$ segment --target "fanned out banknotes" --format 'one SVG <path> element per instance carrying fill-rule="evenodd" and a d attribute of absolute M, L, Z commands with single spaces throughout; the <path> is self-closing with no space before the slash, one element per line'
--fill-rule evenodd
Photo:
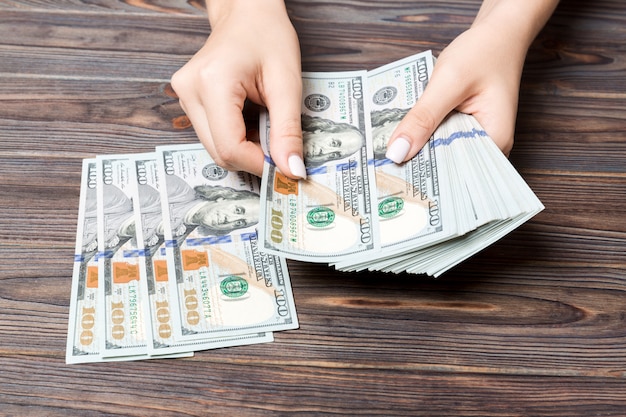
<path fill-rule="evenodd" d="M 273 341 L 273 331 L 298 328 L 298 322 L 285 258 L 261 252 L 256 231 L 260 210 L 259 179 L 246 173 L 226 171 L 216 165 L 201 144 L 157 148 L 155 153 L 101 156 L 83 161 L 83 166 L 66 357 L 66 363 L 76 363 L 189 356 L 200 350 Z"/>
<path fill-rule="evenodd" d="M 269 152 L 269 118 L 266 112 L 260 116 L 260 140 L 266 156 L 262 180 L 243 172 L 229 172 L 218 166 L 200 144 L 158 147 L 154 153 L 97 156 L 83 161 L 83 166 L 66 357 L 66 363 L 76 363 L 189 356 L 199 350 L 273 341 L 273 332 L 298 328 L 298 323 L 286 259 L 328 263 L 343 271 L 377 270 L 438 276 L 518 227 L 543 209 L 541 202 L 473 117 L 459 113 L 450 114 L 415 158 L 399 166 L 384 157 L 390 134 L 427 87 L 435 61 L 429 50 L 371 71 L 303 73 L 302 123 L 307 180 L 296 181 L 283 176 L 273 164 Z"/>
<path fill-rule="evenodd" d="M 439 127 L 429 141 L 413 159 L 400 166 L 385 158 L 387 143 L 397 124 L 413 106 L 428 84 L 435 63 L 431 52 L 427 51 L 384 66 L 372 71 L 303 74 L 302 122 L 307 180 L 294 181 L 282 175 L 273 164 L 269 152 L 270 121 L 267 113 L 261 115 L 261 141 L 266 157 L 261 187 L 261 221 L 259 225 L 259 239 L 265 252 L 297 260 L 329 263 L 344 271 L 376 270 L 396 273 L 405 272 L 438 276 L 505 235 L 545 208 L 526 183 L 473 117 L 459 113 L 451 114 Z"/>

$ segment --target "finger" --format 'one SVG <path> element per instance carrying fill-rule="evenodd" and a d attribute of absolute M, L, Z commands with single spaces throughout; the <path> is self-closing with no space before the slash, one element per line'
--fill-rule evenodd
<path fill-rule="evenodd" d="M 189 119 L 199 140 L 207 150 L 214 160 L 217 153 L 214 146 L 205 110 L 199 102 L 194 102 L 191 104 L 187 104 L 180 100 L 181 107 Z"/>
<path fill-rule="evenodd" d="M 248 141 L 246 137 L 246 128 L 242 112 L 244 98 L 239 99 L 225 90 L 222 95 L 217 90 L 214 97 L 232 97 L 230 102 L 223 99 L 220 103 L 209 101 L 205 102 L 206 116 L 210 130 L 210 135 L 215 152 L 214 158 L 216 163 L 227 170 L 236 171 L 245 171 L 260 176 L 262 176 L 264 155 L 259 144 Z"/>
<path fill-rule="evenodd" d="M 213 143 L 208 122 L 204 108 L 198 102 L 193 104 L 184 104 L 181 106 L 185 112 L 191 123 L 198 138 L 213 158 L 215 158 L 216 152 Z"/>
<path fill-rule="evenodd" d="M 300 74 L 295 74 L 287 83 L 284 76 L 281 82 L 268 89 L 265 100 L 271 122 L 270 137 L 270 151 L 273 161 L 282 173 L 292 178 L 306 178 L 306 171 L 303 160 L 303 150 L 301 120 L 302 83 Z"/>
<path fill-rule="evenodd" d="M 398 125 L 389 141 L 387 150 L 386 157 L 397 163 L 401 163 L 414 157 L 429 139 L 443 119 L 462 101 L 464 92 L 456 87 L 462 84 L 456 75 L 444 70 L 438 72 L 436 68 L 432 77 L 424 92 L 413 107 Z"/>
<path fill-rule="evenodd" d="M 191 123 L 198 138 L 210 154 L 212 158 L 215 158 L 216 152 L 213 143 L 207 117 L 206 112 L 195 89 L 193 89 L 188 81 L 191 77 L 189 73 L 189 64 L 183 67 L 173 74 L 171 81 L 171 85 L 175 93 L 179 98 L 179 103 L 181 108 L 185 113 Z"/>
<path fill-rule="evenodd" d="M 508 156 L 512 149 L 514 141 L 514 135 L 517 110 L 516 101 L 513 105 L 504 98 L 497 96 L 486 99 L 493 106 L 488 108 L 497 110 L 497 112 L 482 111 L 478 111 L 473 114 L 477 121 L 505 155 Z"/>

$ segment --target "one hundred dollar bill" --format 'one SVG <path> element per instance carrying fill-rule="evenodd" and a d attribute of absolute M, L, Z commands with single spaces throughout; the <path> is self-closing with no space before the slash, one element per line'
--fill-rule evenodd
<path fill-rule="evenodd" d="M 375 192 L 373 165 L 369 164 L 373 156 L 371 147 L 368 143 L 370 120 L 365 101 L 367 75 L 365 71 L 335 73 L 303 73 L 302 125 L 303 131 L 304 163 L 307 169 L 307 179 L 298 181 L 292 180 L 281 174 L 271 160 L 269 153 L 270 121 L 267 113 L 261 115 L 260 130 L 261 144 L 267 156 L 263 174 L 261 218 L 265 220 L 259 226 L 259 237 L 265 251 L 293 259 L 315 262 L 336 262 L 347 258 L 364 257 L 378 249 L 379 238 L 374 206 Z"/>
<path fill-rule="evenodd" d="M 101 341 L 101 357 L 147 354 L 145 323 L 140 292 L 140 276 L 139 269 L 141 257 L 137 244 L 133 203 L 132 199 L 135 192 L 136 182 L 134 175 L 134 169 L 130 155 L 106 155 L 97 157 L 98 209 L 99 277 L 99 293 L 102 309 L 98 319 L 104 332 Z"/>
<path fill-rule="evenodd" d="M 370 138 L 374 155 L 373 162 L 375 169 L 376 198 L 374 204 L 380 232 L 381 254 L 390 256 L 410 249 L 414 250 L 448 238 L 456 233 L 456 224 L 450 191 L 445 158 L 432 137 L 414 158 L 403 164 L 397 164 L 385 157 L 388 141 L 400 122 L 423 93 L 429 81 L 433 66 L 433 58 L 430 50 L 389 64 L 369 72 L 366 99 L 372 125 Z"/>
<path fill-rule="evenodd" d="M 259 179 L 247 173 L 226 171 L 215 164 L 201 144 L 157 148 L 160 175 L 163 181 L 161 192 L 169 280 L 174 297 L 170 298 L 174 337 L 178 341 L 205 339 L 209 337 L 230 337 L 297 328 L 298 323 L 285 259 L 261 252 L 256 231 L 260 214 Z"/>
<path fill-rule="evenodd" d="M 95 159 L 83 159 L 77 230 L 76 247 L 73 271 L 66 356 L 66 363 L 78 363 L 99 361 L 100 356 L 99 333 L 99 323 L 97 319 L 98 287 L 98 265 L 96 257 L 98 248 L 97 235 L 97 224 L 96 163 Z"/>
<path fill-rule="evenodd" d="M 161 199 L 161 190 L 163 186 L 163 179 L 159 173 L 157 157 L 157 153 L 133 154 L 132 161 L 135 170 L 136 190 L 134 197 L 135 218 L 138 248 L 143 254 L 143 262 L 140 266 L 142 299 L 146 301 L 144 305 L 144 316 L 147 322 L 146 335 L 148 342 L 148 353 L 153 355 L 211 349 L 229 346 L 268 342 L 274 340 L 271 332 L 263 332 L 232 337 L 210 338 L 184 342 L 180 342 L 175 339 L 174 324 L 172 320 L 172 299 L 176 296 L 169 281 L 164 233 Z"/>

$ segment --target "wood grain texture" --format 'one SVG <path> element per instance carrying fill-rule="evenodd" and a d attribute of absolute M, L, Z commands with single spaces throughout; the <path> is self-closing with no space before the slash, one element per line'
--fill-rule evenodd
<path fill-rule="evenodd" d="M 0 1 L 0 416 L 258 416 L 262 415 L 481 416 L 625 416 L 626 404 L 626 103 L 626 5 L 620 0 L 564 1 L 530 49 L 521 86 L 516 143 L 510 159 L 546 206 L 546 211 L 437 280 L 416 276 L 373 273 L 345 274 L 323 265 L 288 262 L 301 328 L 276 334 L 274 343 L 206 351 L 188 359 L 66 366 L 64 356 L 82 159 L 96 154 L 149 151 L 158 145 L 197 141 L 169 85 L 170 76 L 202 45 L 210 31 L 202 2 L 176 0 Z M 471 23 L 480 0 L 434 1 L 287 1 L 288 10 L 300 35 L 304 69 L 322 71 L 368 69 L 428 48 L 438 53 Z"/>

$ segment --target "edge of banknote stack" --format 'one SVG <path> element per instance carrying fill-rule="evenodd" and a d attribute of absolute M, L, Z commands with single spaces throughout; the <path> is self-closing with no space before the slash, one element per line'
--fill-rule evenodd
<path fill-rule="evenodd" d="M 365 270 L 438 276 L 512 231 L 545 208 L 531 189 L 471 114 L 452 113 L 439 127 L 425 146 L 412 160 L 400 165 L 384 158 L 387 142 L 395 127 L 424 91 L 432 73 L 434 59 L 430 50 L 367 72 L 303 73 L 302 118 L 307 180 L 294 181 L 282 175 L 273 164 L 269 152 L 270 121 L 267 112 L 260 117 L 261 142 L 266 156 L 261 186 L 262 218 L 258 234 L 265 252 L 297 260 L 328 263 L 343 271 L 360 271 Z"/>

